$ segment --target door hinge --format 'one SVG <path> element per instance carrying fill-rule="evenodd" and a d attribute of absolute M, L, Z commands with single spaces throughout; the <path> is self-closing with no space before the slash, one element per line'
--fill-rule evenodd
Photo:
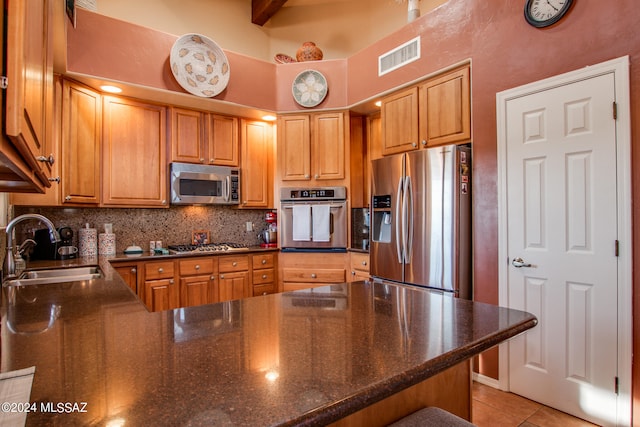
<path fill-rule="evenodd" d="M 619 255 L 619 240 L 615 240 L 614 247 L 615 256 L 618 257 Z"/>
<path fill-rule="evenodd" d="M 613 111 L 613 119 L 616 120 L 617 120 L 617 103 L 614 101 L 612 105 Z"/>
<path fill-rule="evenodd" d="M 7 89 L 8 87 L 8 78 L 5 76 L 0 76 L 0 88 L 3 89 Z"/>
<path fill-rule="evenodd" d="M 614 382 L 615 394 L 619 394 L 619 378 L 617 376 L 614 378 Z"/>

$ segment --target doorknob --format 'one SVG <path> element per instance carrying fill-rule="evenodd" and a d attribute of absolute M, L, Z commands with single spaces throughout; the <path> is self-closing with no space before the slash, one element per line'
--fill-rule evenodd
<path fill-rule="evenodd" d="M 512 265 L 517 268 L 525 267 L 529 267 L 533 266 L 529 263 L 525 263 L 523 259 L 519 257 L 514 259 L 513 258 Z"/>

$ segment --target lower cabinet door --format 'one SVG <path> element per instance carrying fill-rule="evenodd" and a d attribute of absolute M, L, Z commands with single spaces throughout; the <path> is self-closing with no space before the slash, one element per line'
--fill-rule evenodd
<path fill-rule="evenodd" d="M 179 297 L 176 284 L 174 279 L 159 279 L 161 280 L 145 281 L 145 294 L 144 301 L 149 310 L 154 311 L 160 311 L 178 308 L 179 301 Z"/>
<path fill-rule="evenodd" d="M 204 275 L 202 276 L 198 276 L 184 277 L 180 279 L 180 307 L 184 307 L 195 306 L 217 302 L 218 296 L 218 291 L 215 286 L 216 282 L 211 275 Z"/>
<path fill-rule="evenodd" d="M 249 276 L 248 272 L 236 272 L 232 273 L 222 273 L 219 277 L 219 302 L 250 297 L 252 294 L 249 289 Z"/>

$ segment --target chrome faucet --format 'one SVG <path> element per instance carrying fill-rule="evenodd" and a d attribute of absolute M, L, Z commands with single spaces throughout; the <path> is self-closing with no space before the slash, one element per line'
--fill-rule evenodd
<path fill-rule="evenodd" d="M 49 219 L 42 215 L 38 214 L 24 214 L 15 218 L 7 224 L 6 229 L 7 243 L 6 254 L 4 262 L 3 272 L 4 279 L 12 278 L 16 276 L 15 257 L 14 251 L 13 230 L 16 225 L 21 222 L 30 219 L 38 220 L 44 223 L 48 227 L 50 239 L 52 243 L 60 242 L 60 236 L 53 223 Z"/>

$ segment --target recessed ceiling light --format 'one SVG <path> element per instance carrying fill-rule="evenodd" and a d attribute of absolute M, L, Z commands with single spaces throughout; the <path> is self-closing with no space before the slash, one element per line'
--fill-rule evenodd
<path fill-rule="evenodd" d="M 376 101 L 374 105 L 379 108 L 380 106 L 381 108 L 381 101 Z"/>
<path fill-rule="evenodd" d="M 111 85 L 103 85 L 99 87 L 105 92 L 112 93 L 121 93 L 122 91 L 122 89 L 118 87 Z"/>

